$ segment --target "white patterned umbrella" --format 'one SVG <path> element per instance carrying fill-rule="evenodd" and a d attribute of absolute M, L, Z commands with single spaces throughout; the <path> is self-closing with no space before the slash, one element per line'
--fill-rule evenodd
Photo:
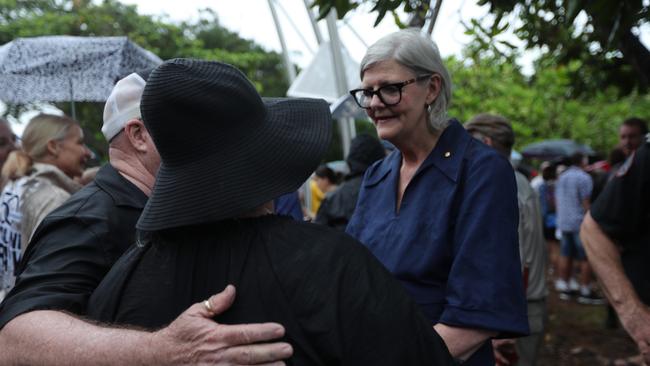
<path fill-rule="evenodd" d="M 18 38 L 0 47 L 0 100 L 9 103 L 21 104 L 31 102 L 93 101 L 102 102 L 107 99 L 116 81 L 132 72 L 153 68 L 163 61 L 154 54 L 140 47 L 125 37 L 85 37 L 63 36 L 44 36 L 29 38 Z"/>

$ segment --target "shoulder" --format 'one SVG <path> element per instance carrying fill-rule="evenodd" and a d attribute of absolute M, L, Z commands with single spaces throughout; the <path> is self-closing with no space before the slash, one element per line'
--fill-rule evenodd
<path fill-rule="evenodd" d="M 111 197 L 102 190 L 94 183 L 91 183 L 72 195 L 70 197 L 65 203 L 52 212 L 51 217 L 87 216 L 92 216 L 100 212 L 102 207 L 112 202 Z"/>
<path fill-rule="evenodd" d="M 588 174 L 588 173 L 581 169 L 578 169 L 577 172 L 578 176 L 579 174 L 580 179 L 592 181 L 593 180 L 591 175 Z"/>
<path fill-rule="evenodd" d="M 465 167 L 464 172 L 466 176 L 465 178 L 470 185 L 484 181 L 488 181 L 491 185 L 497 182 L 508 182 L 508 184 L 515 185 L 515 172 L 509 160 L 495 150 L 477 141 L 472 141 L 465 155 Z"/>
<path fill-rule="evenodd" d="M 515 170 L 515 176 L 517 188 L 518 196 L 520 200 L 525 201 L 535 196 L 535 192 L 527 178 L 521 173 Z"/>
<path fill-rule="evenodd" d="M 508 159 L 499 153 L 494 149 L 476 140 L 470 142 L 465 155 L 465 160 L 470 168 L 474 169 L 485 170 L 497 169 L 501 170 L 505 169 L 510 171 L 514 171 Z"/>
<path fill-rule="evenodd" d="M 286 259 L 291 258 L 304 264 L 311 263 L 307 266 L 311 270 L 319 267 L 326 268 L 334 263 L 344 261 L 360 256 L 370 255 L 366 248 L 354 238 L 343 232 L 326 226 L 297 221 L 282 217 L 278 217 L 273 226 L 270 226 L 270 233 L 271 237 L 269 241 L 275 247 L 270 252 Z"/>
<path fill-rule="evenodd" d="M 66 201 L 47 215 L 38 229 L 36 233 L 40 236 L 51 234 L 58 237 L 60 233 L 70 233 L 85 230 L 91 231 L 95 235 L 102 235 L 99 233 L 105 233 L 111 236 L 120 236 L 120 224 L 112 224 L 112 218 L 118 221 L 125 220 L 131 222 L 134 226 L 139 212 L 134 212 L 133 215 L 127 215 L 126 211 L 115 212 L 117 207 L 113 201 L 112 197 L 93 182 L 83 188 L 74 194 Z M 130 230 L 134 231 L 132 227 Z"/>
<path fill-rule="evenodd" d="M 650 167 L 650 149 L 648 144 L 643 144 L 627 158 L 617 171 L 615 178 L 621 178 L 627 176 L 629 171 L 640 171 L 643 173 L 648 174 L 647 171 Z"/>

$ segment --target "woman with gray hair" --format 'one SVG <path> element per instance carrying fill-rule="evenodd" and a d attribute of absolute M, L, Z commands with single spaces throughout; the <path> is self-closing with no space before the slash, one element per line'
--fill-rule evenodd
<path fill-rule="evenodd" d="M 495 365 L 489 338 L 521 336 L 528 332 L 526 305 L 519 262 L 517 228 L 518 212 L 515 180 L 512 167 L 504 157 L 471 137 L 457 120 L 447 118 L 446 113 L 451 97 L 451 80 L 435 44 L 416 30 L 403 30 L 384 37 L 369 48 L 361 64 L 361 88 L 350 91 L 358 105 L 365 110 L 376 126 L 378 136 L 396 146 L 396 150 L 369 168 L 365 175 L 355 213 L 347 228 L 347 232 L 365 244 L 402 284 L 418 304 L 434 328 L 442 337 L 453 356 L 471 365 Z"/>

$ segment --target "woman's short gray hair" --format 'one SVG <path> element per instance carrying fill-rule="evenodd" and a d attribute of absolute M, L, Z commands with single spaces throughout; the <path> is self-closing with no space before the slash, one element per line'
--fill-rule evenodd
<path fill-rule="evenodd" d="M 447 125 L 447 109 L 451 99 L 451 80 L 450 75 L 443 63 L 437 45 L 429 38 L 422 35 L 418 29 L 411 28 L 392 33 L 382 38 L 369 47 L 360 65 L 360 75 L 361 79 L 368 68 L 381 61 L 394 60 L 403 66 L 413 71 L 417 76 L 431 74 L 438 74 L 441 79 L 441 89 L 439 95 L 429 107 L 429 126 L 434 132 L 442 131 Z"/>

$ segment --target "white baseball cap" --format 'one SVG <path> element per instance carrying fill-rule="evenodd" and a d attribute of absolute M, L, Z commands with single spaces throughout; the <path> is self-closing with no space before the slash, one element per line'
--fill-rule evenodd
<path fill-rule="evenodd" d="M 117 82 L 106 102 L 103 117 L 103 125 L 101 130 L 108 142 L 119 133 L 129 120 L 140 118 L 140 102 L 146 82 L 141 76 L 136 73 L 132 73 Z"/>

